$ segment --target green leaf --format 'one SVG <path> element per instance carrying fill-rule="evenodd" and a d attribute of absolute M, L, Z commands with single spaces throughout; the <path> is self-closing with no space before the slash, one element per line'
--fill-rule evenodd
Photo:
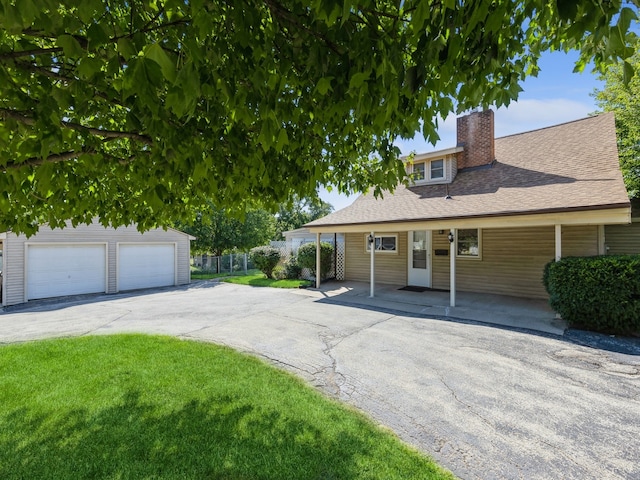
<path fill-rule="evenodd" d="M 110 38 L 101 25 L 97 23 L 93 23 L 87 30 L 87 38 L 89 45 L 89 49 L 92 50 L 109 42 Z"/>
<path fill-rule="evenodd" d="M 369 77 L 369 73 L 362 72 L 358 72 L 352 76 L 349 82 L 349 88 L 350 90 L 354 89 L 358 89 Z"/>
<path fill-rule="evenodd" d="M 634 68 L 629 62 L 625 61 L 623 64 L 623 81 L 625 85 L 629 84 L 636 73 Z M 640 95 L 640 92 L 637 93 Z"/>
<path fill-rule="evenodd" d="M 276 144 L 276 150 L 281 151 L 289 142 L 289 140 L 286 129 L 282 128 L 279 132 Z"/>
<path fill-rule="evenodd" d="M 331 81 L 334 77 L 322 77 L 318 82 L 316 86 L 317 91 L 320 95 L 324 95 L 328 93 L 327 92 L 331 90 Z"/>
<path fill-rule="evenodd" d="M 150 59 L 157 63 L 160 67 L 163 75 L 165 79 L 172 83 L 176 80 L 176 70 L 175 65 L 159 44 L 155 43 L 147 47 L 144 52 L 145 57 Z"/>
<path fill-rule="evenodd" d="M 63 49 L 65 55 L 70 58 L 79 58 L 85 54 L 85 50 L 81 46 L 79 42 L 71 35 L 64 34 L 57 37 L 57 45 Z"/>
<path fill-rule="evenodd" d="M 134 56 L 138 53 L 132 41 L 128 38 L 119 38 L 117 44 L 118 51 L 126 60 Z"/>

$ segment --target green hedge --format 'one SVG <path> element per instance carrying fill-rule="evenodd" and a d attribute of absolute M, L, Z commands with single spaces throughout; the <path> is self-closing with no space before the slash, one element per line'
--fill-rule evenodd
<path fill-rule="evenodd" d="M 297 263 L 302 268 L 308 268 L 315 276 L 316 262 L 316 242 L 304 244 L 299 247 L 297 254 Z M 325 279 L 330 271 L 333 263 L 333 253 L 334 249 L 332 245 L 326 242 L 320 242 L 321 268 L 321 279 Z"/>
<path fill-rule="evenodd" d="M 544 268 L 543 283 L 550 296 L 550 305 L 572 326 L 601 332 L 626 335 L 640 333 L 640 255 L 614 255 L 591 257 L 569 257 L 548 263 Z"/>

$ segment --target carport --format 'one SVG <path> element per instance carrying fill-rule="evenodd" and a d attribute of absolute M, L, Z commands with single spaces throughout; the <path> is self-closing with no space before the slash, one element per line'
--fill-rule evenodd
<path fill-rule="evenodd" d="M 38 299 L 72 295 L 99 293 L 115 293 L 120 291 L 185 284 L 190 282 L 190 240 L 194 238 L 177 230 L 156 228 L 141 234 L 134 226 L 114 228 L 95 223 L 73 227 L 69 223 L 65 229 L 52 229 L 43 224 L 35 235 L 28 237 L 8 232 L 1 234 L 3 259 L 3 276 L 2 305 L 12 305 Z"/>

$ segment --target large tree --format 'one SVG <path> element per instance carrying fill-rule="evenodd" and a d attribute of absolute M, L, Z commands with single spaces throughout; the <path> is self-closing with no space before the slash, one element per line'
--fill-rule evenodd
<path fill-rule="evenodd" d="M 276 217 L 264 210 L 258 209 L 246 211 L 242 216 L 212 207 L 204 213 L 197 214 L 193 221 L 186 224 L 177 224 L 178 228 L 196 237 L 196 240 L 192 242 L 192 251 L 196 253 L 209 253 L 219 257 L 226 251 L 247 251 L 254 247 L 266 244 L 274 237 Z"/>
<path fill-rule="evenodd" d="M 284 239 L 283 232 L 296 229 L 316 219 L 330 214 L 334 209 L 332 205 L 316 197 L 307 198 L 301 199 L 294 195 L 292 199 L 285 203 L 281 204 L 276 215 L 276 225 L 274 239 L 279 240 Z"/>
<path fill-rule="evenodd" d="M 602 110 L 615 112 L 620 163 L 628 193 L 631 198 L 640 199 L 640 77 L 636 75 L 626 82 L 622 65 L 610 65 L 601 77 L 605 82 L 604 89 L 595 91 L 595 98 L 598 105 Z M 636 53 L 629 61 L 636 71 L 640 68 L 640 53 Z"/>
<path fill-rule="evenodd" d="M 522 79 L 536 73 L 539 53 L 553 49 L 578 49 L 583 53 L 578 69 L 594 58 L 597 65 L 630 56 L 627 34 L 640 0 L 625 4 L 618 0 L 509 0 L 482 1 L 450 0 L 250 0 L 233 2 L 205 0 L 0 0 L 0 230 L 33 232 L 42 221 L 58 227 L 66 219 L 85 223 L 98 215 L 105 224 L 137 223 L 141 229 L 189 216 L 212 198 L 220 209 L 258 198 L 271 209 L 292 196 L 311 197 L 319 185 L 329 184 L 344 192 L 392 188 L 405 176 L 394 141 L 422 131 L 427 140 L 436 140 L 436 116 L 480 106 L 505 105 L 517 97 Z"/>

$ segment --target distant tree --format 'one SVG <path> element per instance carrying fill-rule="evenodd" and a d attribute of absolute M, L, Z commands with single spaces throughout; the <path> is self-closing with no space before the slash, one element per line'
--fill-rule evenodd
<path fill-rule="evenodd" d="M 284 239 L 283 232 L 296 229 L 311 221 L 329 214 L 334 210 L 332 205 L 318 198 L 300 198 L 295 195 L 291 202 L 287 203 L 281 205 L 276 216 L 276 233 L 274 239 L 279 240 Z"/>
<path fill-rule="evenodd" d="M 608 67 L 600 79 L 606 81 L 603 90 L 596 90 L 594 94 L 598 106 L 604 111 L 611 111 L 615 112 L 620 163 L 628 193 L 631 198 L 640 198 L 640 78 L 638 74 L 629 79 L 625 73 L 625 67 L 621 64 L 615 64 Z M 628 61 L 636 71 L 640 73 L 640 54 L 636 53 Z M 636 47 L 640 46 L 640 42 L 636 42 Z"/>
<path fill-rule="evenodd" d="M 196 240 L 192 242 L 192 252 L 197 253 L 208 253 L 218 256 L 229 250 L 239 250 L 244 251 L 266 243 L 273 237 L 275 230 L 275 217 L 267 211 L 259 209 L 247 211 L 243 218 L 232 214 L 224 210 L 212 208 L 209 212 L 198 214 L 191 224 L 177 224 L 178 228 L 196 237 Z"/>

